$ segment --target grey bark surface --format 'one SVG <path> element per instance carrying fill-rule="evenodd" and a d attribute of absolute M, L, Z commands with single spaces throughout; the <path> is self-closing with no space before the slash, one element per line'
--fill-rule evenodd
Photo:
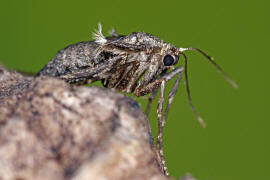
<path fill-rule="evenodd" d="M 123 95 L 118 94 L 111 90 L 95 87 L 71 86 L 63 81 L 53 78 L 41 77 L 37 78 L 27 77 L 0 67 L 0 180 L 48 180 L 62 180 L 66 179 L 77 180 L 100 180 L 145 179 L 162 180 L 171 179 L 163 175 L 159 168 L 157 161 L 157 153 L 153 144 L 151 128 L 145 115 L 136 101 Z"/>

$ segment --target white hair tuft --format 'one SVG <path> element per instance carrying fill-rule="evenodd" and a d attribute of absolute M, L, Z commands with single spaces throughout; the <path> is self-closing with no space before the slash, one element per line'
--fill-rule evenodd
<path fill-rule="evenodd" d="M 94 31 L 96 32 L 93 33 L 93 38 L 95 39 L 95 43 L 96 41 L 98 44 L 102 44 L 101 45 L 106 43 L 107 41 L 105 37 L 102 33 L 102 27 L 101 23 L 98 23 L 98 29 Z"/>

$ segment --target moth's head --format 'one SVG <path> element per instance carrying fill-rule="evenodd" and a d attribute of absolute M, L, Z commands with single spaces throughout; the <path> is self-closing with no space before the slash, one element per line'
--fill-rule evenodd
<path fill-rule="evenodd" d="M 162 61 L 163 65 L 167 67 L 171 67 L 177 64 L 179 60 L 179 52 L 178 48 L 175 47 L 170 45 L 166 45 L 163 50 L 162 57 Z"/>
<path fill-rule="evenodd" d="M 186 77 L 187 75 L 187 57 L 184 52 L 187 51 L 196 51 L 200 53 L 201 54 L 216 67 L 218 71 L 220 71 L 225 78 L 233 87 L 238 88 L 238 86 L 222 69 L 217 63 L 215 63 L 214 59 L 201 50 L 197 48 L 191 48 L 193 47 L 185 48 L 178 48 L 169 44 L 165 44 L 164 48 L 163 49 L 163 59 L 162 59 L 164 66 L 168 67 L 169 68 L 173 66 L 179 61 L 179 57 L 181 57 L 182 55 L 184 62 L 184 66 Z"/>

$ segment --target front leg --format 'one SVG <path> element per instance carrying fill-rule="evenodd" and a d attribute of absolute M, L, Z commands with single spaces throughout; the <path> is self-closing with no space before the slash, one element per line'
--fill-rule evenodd
<path fill-rule="evenodd" d="M 182 66 L 162 76 L 158 79 L 153 82 L 148 84 L 149 85 L 142 84 L 135 89 L 134 91 L 134 95 L 140 97 L 138 96 L 143 96 L 152 92 L 154 92 L 154 90 L 159 88 L 161 85 L 162 81 L 168 82 L 171 79 L 176 75 L 183 72 L 184 68 Z"/>
<path fill-rule="evenodd" d="M 155 88 L 149 97 L 148 95 L 148 101 L 147 106 L 145 112 L 146 116 L 148 116 L 150 112 L 152 104 L 157 94 L 158 90 L 158 87 L 156 90 Z M 165 72 L 162 72 L 161 76 L 164 76 L 166 74 L 166 70 Z"/>
<path fill-rule="evenodd" d="M 170 105 L 175 95 L 181 79 L 183 71 L 183 67 L 179 67 L 173 71 L 160 77 L 160 78 L 153 82 L 145 86 L 142 85 L 142 86 L 135 89 L 135 95 L 144 95 L 148 93 L 152 92 L 151 96 L 149 97 L 155 97 L 156 94 L 159 87 L 161 87 L 160 98 L 158 104 L 157 115 L 158 113 L 158 131 L 157 142 L 158 158 L 158 162 L 161 169 L 163 173 L 167 176 L 169 176 L 168 168 L 167 168 L 164 156 L 163 145 L 162 136 L 163 138 L 163 129 L 165 125 Z M 178 77 L 169 95 L 169 101 L 166 108 L 165 113 L 165 117 L 162 116 L 163 112 L 164 97 L 165 91 L 165 84 L 176 75 L 178 75 Z M 146 113 L 150 112 L 149 111 L 149 104 L 153 102 L 149 100 L 149 102 Z"/>
<path fill-rule="evenodd" d="M 159 98 L 157 111 L 158 117 L 158 130 L 157 141 L 157 145 L 158 155 L 159 165 L 163 173 L 167 176 L 169 176 L 168 168 L 167 168 L 164 156 L 163 145 L 162 136 L 163 138 L 163 128 L 165 124 L 162 117 L 163 107 L 164 101 L 165 89 L 165 85 L 166 81 L 164 79 L 161 83 L 160 98 Z"/>

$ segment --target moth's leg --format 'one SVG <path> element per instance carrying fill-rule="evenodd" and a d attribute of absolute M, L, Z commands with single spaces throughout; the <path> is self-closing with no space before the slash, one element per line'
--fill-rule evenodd
<path fill-rule="evenodd" d="M 147 106 L 145 112 L 146 115 L 148 116 L 150 112 L 152 104 L 157 94 L 158 90 L 158 88 L 156 88 L 156 90 L 155 88 L 149 97 L 148 95 L 148 99 L 147 97 L 148 101 Z M 162 73 L 161 76 L 161 77 L 165 75 L 166 73 L 166 71 Z"/>
<path fill-rule="evenodd" d="M 182 77 L 182 72 L 183 74 L 182 70 L 178 75 L 176 82 L 175 81 L 174 85 L 169 94 L 168 101 L 165 111 L 165 114 L 162 116 L 164 100 L 165 82 L 163 81 L 161 85 L 161 95 L 159 100 L 158 109 L 157 114 L 158 112 L 158 128 L 157 145 L 158 153 L 160 161 L 160 166 L 162 169 L 164 174 L 168 176 L 169 176 L 168 168 L 167 168 L 164 156 L 163 143 L 163 129 L 165 125 L 167 118 L 170 106 L 176 94 L 177 90 L 179 86 L 180 81 Z"/>
<path fill-rule="evenodd" d="M 146 116 L 148 116 L 152 105 L 153 101 L 155 98 L 157 94 L 158 90 L 158 88 L 157 88 L 155 89 L 154 89 L 150 96 L 148 98 L 148 102 L 147 107 L 145 111 Z"/>
<path fill-rule="evenodd" d="M 117 83 L 114 86 L 114 88 L 116 88 L 120 86 L 121 86 L 122 80 L 123 80 L 127 77 L 132 77 L 133 74 L 134 76 L 134 74 L 138 68 L 139 66 L 139 65 L 135 60 L 134 62 L 130 62 L 125 64 L 127 66 L 122 68 L 124 68 L 124 72 L 122 74 L 121 72 L 121 77 L 118 79 L 116 79 Z M 132 78 L 128 80 L 130 81 L 129 82 L 127 86 L 127 87 L 124 88 L 128 91 L 126 92 L 130 92 L 131 86 L 130 88 L 129 83 L 131 83 L 132 82 Z"/>
<path fill-rule="evenodd" d="M 175 76 L 178 75 L 178 77 L 174 86 L 169 96 L 170 102 L 173 99 L 180 81 L 184 68 L 180 67 L 176 69 L 160 77 L 160 78 L 153 82 L 145 86 L 142 86 L 135 89 L 134 94 L 137 96 L 141 96 L 149 93 L 152 92 L 154 93 L 160 86 L 161 88 L 161 93 L 160 98 L 158 104 L 158 112 L 157 110 L 158 118 L 158 130 L 157 145 L 158 155 L 159 159 L 158 159 L 161 169 L 164 173 L 164 174 L 168 176 L 169 175 L 168 170 L 165 163 L 164 155 L 162 138 L 163 134 L 163 128 L 165 124 L 166 120 L 162 116 L 164 100 L 165 83 L 167 82 Z M 167 112 L 169 109 L 169 105 L 167 105 L 166 110 Z M 166 113 L 165 111 L 165 116 L 167 117 Z"/>
<path fill-rule="evenodd" d="M 157 147 L 159 159 L 159 165 L 161 169 L 166 176 L 169 176 L 168 168 L 167 168 L 164 156 L 163 145 L 162 136 L 163 138 L 163 128 L 165 124 L 163 120 L 162 114 L 163 110 L 164 99 L 165 89 L 165 85 L 166 81 L 164 79 L 161 83 L 160 97 L 158 103 L 158 107 L 157 111 L 158 117 L 158 130 L 157 143 Z"/>
<path fill-rule="evenodd" d="M 163 81 L 167 82 L 168 81 L 174 77 L 176 75 L 183 72 L 184 68 L 182 66 L 162 76 L 158 79 L 153 82 L 148 84 L 149 85 L 145 85 L 143 84 L 138 87 L 134 90 L 134 95 L 137 96 L 142 96 L 150 93 L 154 91 L 154 89 L 156 89 L 160 87 L 162 82 Z"/>
<path fill-rule="evenodd" d="M 176 82 L 175 81 L 174 85 L 169 94 L 168 101 L 165 111 L 165 113 L 162 118 L 162 116 L 164 100 L 165 82 L 163 81 L 161 85 L 161 94 L 158 106 L 158 130 L 157 145 L 159 153 L 161 166 L 164 173 L 164 174 L 168 176 L 169 175 L 164 156 L 163 145 L 163 129 L 165 125 L 167 118 L 170 106 L 174 98 L 176 93 L 179 86 L 180 81 L 182 77 L 182 72 L 183 74 L 182 70 L 178 75 Z"/>
<path fill-rule="evenodd" d="M 181 71 L 178 75 L 178 76 L 175 83 L 174 84 L 174 85 L 169 94 L 168 101 L 165 111 L 164 118 L 163 116 L 163 120 L 166 124 L 166 121 L 170 107 L 171 103 L 172 103 L 175 96 L 181 80 L 182 76 L 183 73 Z"/>

